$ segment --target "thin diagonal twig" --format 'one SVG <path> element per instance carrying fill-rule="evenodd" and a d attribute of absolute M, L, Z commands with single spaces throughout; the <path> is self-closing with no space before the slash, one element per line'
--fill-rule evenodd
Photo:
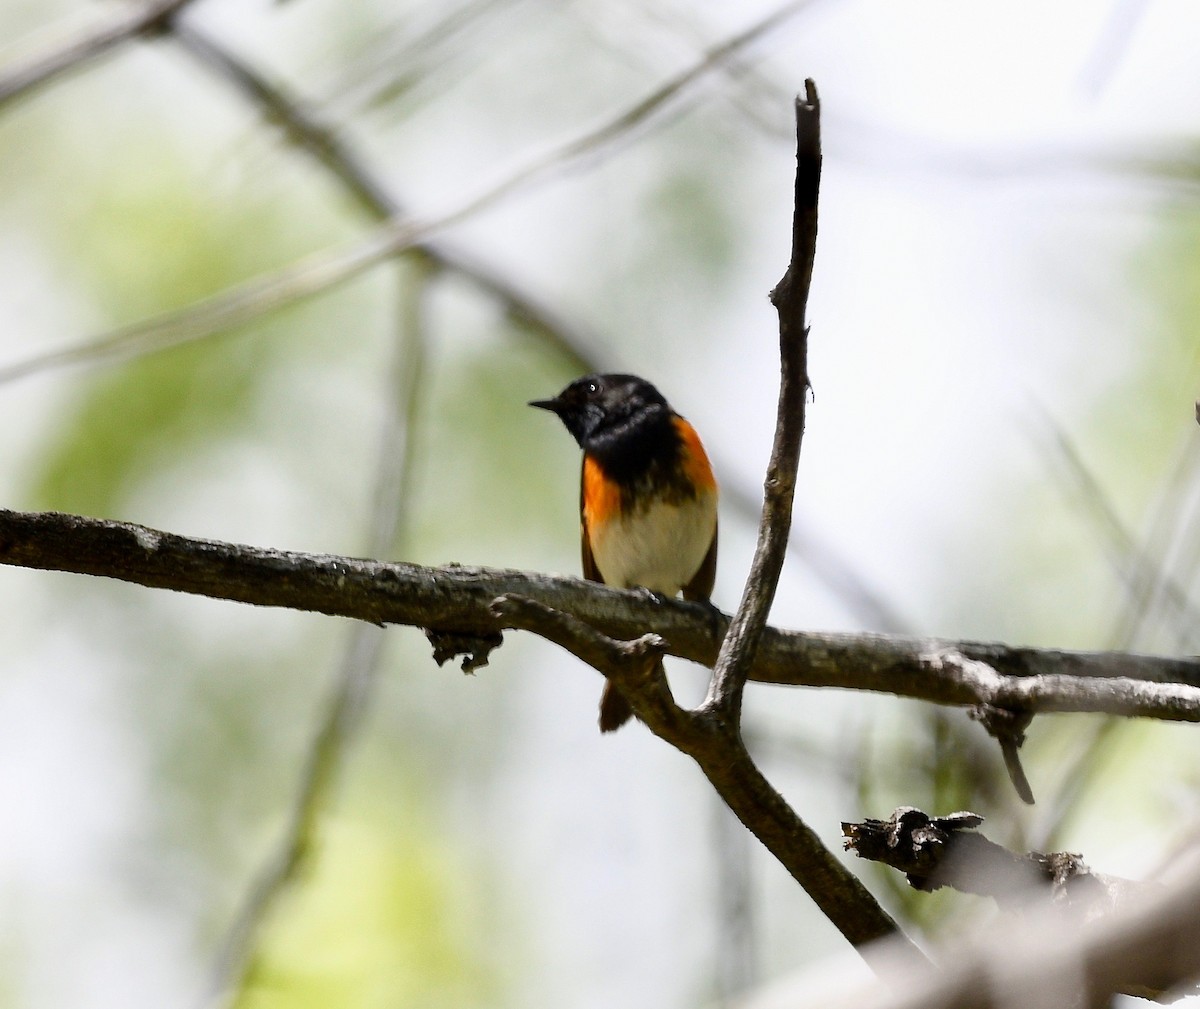
<path fill-rule="evenodd" d="M 1137 644 L 1147 619 L 1152 616 L 1163 617 L 1162 608 L 1168 609 L 1167 624 L 1173 624 L 1171 630 L 1177 649 L 1186 650 L 1195 646 L 1200 617 L 1185 583 L 1173 575 L 1172 571 L 1194 572 L 1195 567 L 1179 554 L 1189 526 L 1189 507 L 1194 505 L 1194 494 L 1200 471 L 1200 456 L 1190 432 L 1161 488 L 1138 555 L 1154 571 L 1155 579 L 1145 586 L 1146 590 L 1130 601 L 1119 636 L 1114 639 L 1113 647 L 1130 648 Z"/>
<path fill-rule="evenodd" d="M 470 60 L 471 33 L 479 35 L 497 30 L 491 21 L 516 6 L 520 0 L 464 0 L 457 4 L 425 4 L 420 13 L 431 15 L 430 23 L 415 23 L 419 13 L 413 9 L 405 9 L 398 24 L 381 30 L 379 42 L 356 54 L 356 58 L 324 92 L 324 104 L 335 109 L 338 118 L 390 102 L 400 95 L 420 87 L 439 88 L 438 74 L 450 79 L 457 72 L 456 59 L 459 65 Z M 494 51 L 494 46 L 485 40 L 484 46 Z"/>
<path fill-rule="evenodd" d="M 1151 602 L 1157 600 L 1164 608 L 1163 618 L 1170 621 L 1190 647 L 1195 641 L 1200 622 L 1200 614 L 1192 604 L 1186 590 L 1149 556 L 1149 550 L 1141 547 L 1120 517 L 1096 476 L 1084 461 L 1073 441 L 1047 411 L 1041 410 L 1041 420 L 1049 434 L 1049 443 L 1055 454 L 1057 464 L 1050 467 L 1051 472 L 1069 480 L 1071 489 L 1104 539 L 1104 544 L 1127 591 L 1129 602 L 1122 626 L 1112 643 L 1113 647 L 1131 647 Z"/>
<path fill-rule="evenodd" d="M 254 104 L 268 120 L 281 128 L 286 139 L 312 156 L 337 178 L 342 185 L 371 217 L 381 219 L 401 213 L 403 206 L 388 190 L 381 180 L 343 140 L 296 97 L 288 94 L 207 32 L 186 23 L 174 23 L 171 35 L 186 52 L 227 81 Z"/>
<path fill-rule="evenodd" d="M 1091 49 L 1078 73 L 1078 84 L 1087 96 L 1094 99 L 1101 93 L 1115 74 L 1122 60 L 1126 55 L 1140 23 L 1144 18 L 1148 7 L 1146 0 L 1113 0 L 1100 32 L 1092 43 Z"/>
<path fill-rule="evenodd" d="M 160 31 L 192 0 L 151 0 L 139 6 L 127 7 L 116 5 L 106 11 L 101 19 L 66 38 L 17 60 L 0 72 L 0 107 L 19 98 L 27 96 L 36 89 L 69 72 L 79 69 L 131 39 Z"/>
<path fill-rule="evenodd" d="M 404 202 L 351 144 L 304 102 L 267 78 L 209 34 L 189 25 L 176 23 L 173 35 L 186 51 L 223 78 L 281 129 L 285 138 L 329 170 L 371 219 L 383 221 L 407 211 Z M 493 265 L 468 255 L 443 241 L 422 241 L 415 244 L 411 253 L 425 257 L 433 268 L 461 276 L 494 300 L 514 319 L 533 330 L 583 371 L 594 370 L 592 348 L 600 341 L 548 307 Z"/>

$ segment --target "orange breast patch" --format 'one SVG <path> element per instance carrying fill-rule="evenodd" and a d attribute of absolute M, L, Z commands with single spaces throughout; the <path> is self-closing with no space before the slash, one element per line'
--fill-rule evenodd
<path fill-rule="evenodd" d="M 616 517 L 621 508 L 621 498 L 619 486 L 606 475 L 600 465 L 592 457 L 585 455 L 583 464 L 582 493 L 582 505 L 584 523 L 590 528 L 603 526 Z"/>

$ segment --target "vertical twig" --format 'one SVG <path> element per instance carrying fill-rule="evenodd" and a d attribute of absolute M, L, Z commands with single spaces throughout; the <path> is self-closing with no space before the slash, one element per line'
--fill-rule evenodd
<path fill-rule="evenodd" d="M 650 727 L 694 757 L 725 803 L 785 866 L 842 934 L 860 950 L 874 941 L 903 934 L 857 878 L 845 868 L 765 778 L 746 749 L 740 733 L 741 706 L 745 683 L 766 623 L 787 548 L 808 388 L 806 310 L 816 250 L 818 197 L 821 170 L 820 105 L 814 81 L 808 79 L 804 98 L 796 98 L 797 161 L 791 257 L 786 273 L 770 295 L 779 315 L 781 379 L 775 438 L 765 483 L 765 495 L 757 547 L 744 593 L 718 655 L 705 701 L 691 721 L 704 727 L 696 737 L 675 732 L 667 726 Z"/>
<path fill-rule="evenodd" d="M 787 547 L 808 388 L 806 309 L 816 250 L 818 197 L 822 158 L 820 140 L 820 105 L 814 81 L 808 79 L 804 99 L 796 98 L 797 164 L 791 258 L 786 273 L 770 295 L 779 315 L 781 378 L 775 437 L 764 488 L 765 496 L 756 551 L 743 595 L 719 654 L 704 706 L 734 728 L 739 722 L 744 686 L 775 594 Z"/>

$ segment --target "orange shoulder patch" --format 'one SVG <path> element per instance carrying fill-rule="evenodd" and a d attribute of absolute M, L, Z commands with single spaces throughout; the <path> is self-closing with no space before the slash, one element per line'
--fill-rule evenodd
<path fill-rule="evenodd" d="M 697 433 L 690 423 L 682 417 L 676 416 L 672 419 L 680 438 L 683 449 L 682 465 L 690 481 L 701 490 L 716 489 L 716 481 L 708 457 Z"/>

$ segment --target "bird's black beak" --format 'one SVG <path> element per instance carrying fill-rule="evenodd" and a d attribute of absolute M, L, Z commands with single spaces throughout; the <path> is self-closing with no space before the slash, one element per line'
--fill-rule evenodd
<path fill-rule="evenodd" d="M 527 404 L 532 407 L 543 409 L 560 415 L 564 405 L 561 400 L 557 399 L 539 400 L 531 401 Z"/>

